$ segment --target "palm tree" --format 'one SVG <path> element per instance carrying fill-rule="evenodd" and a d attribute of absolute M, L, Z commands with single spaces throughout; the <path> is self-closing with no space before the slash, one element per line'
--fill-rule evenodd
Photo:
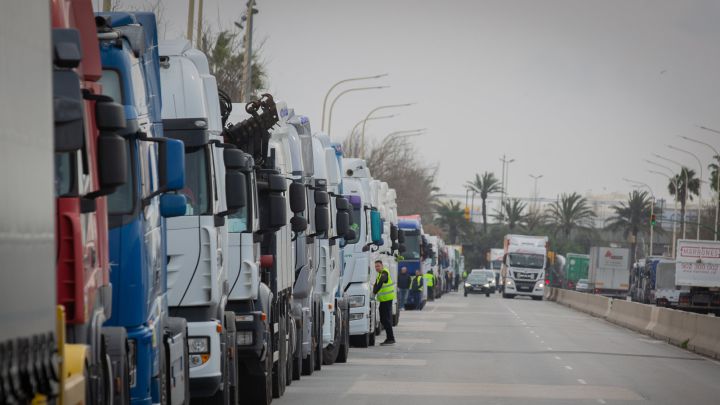
<path fill-rule="evenodd" d="M 494 173 L 490 172 L 484 172 L 481 177 L 478 173 L 475 176 L 475 180 L 466 182 L 466 187 L 470 190 L 480 195 L 482 203 L 483 231 L 487 235 L 487 219 L 486 200 L 490 194 L 497 193 L 502 191 L 502 185 L 500 184 L 500 180 L 495 177 Z"/>
<path fill-rule="evenodd" d="M 547 210 L 547 215 L 550 223 L 556 227 L 556 231 L 558 230 L 562 232 L 566 239 L 569 238 L 571 231 L 575 228 L 590 226 L 593 220 L 596 216 L 592 209 L 590 208 L 586 199 L 578 194 L 574 192 L 570 194 L 563 193 L 558 201 L 551 203 Z"/>
<path fill-rule="evenodd" d="M 635 255 L 637 243 L 637 236 L 641 229 L 648 229 L 650 220 L 652 200 L 647 191 L 640 191 L 634 190 L 629 195 L 627 201 L 611 207 L 614 212 L 613 216 L 608 218 L 606 222 L 608 229 L 616 231 L 621 229 L 625 238 L 632 234 L 631 245 L 631 263 L 635 263 Z"/>
<path fill-rule="evenodd" d="M 681 206 L 681 228 L 683 228 L 685 224 L 685 216 L 686 204 L 687 200 L 692 201 L 694 195 L 699 195 L 700 179 L 695 177 L 695 171 L 682 166 L 681 172 L 673 177 L 675 178 L 669 183 L 668 188 L 670 195 L 674 196 Z M 685 196 L 686 184 L 686 177 L 687 179 L 687 188 L 689 195 Z"/>
<path fill-rule="evenodd" d="M 530 212 L 526 215 L 525 220 L 525 228 L 529 234 L 533 234 L 537 230 L 546 223 L 547 219 L 546 215 L 542 212 L 538 210 L 530 210 Z"/>
<path fill-rule="evenodd" d="M 521 226 L 525 225 L 528 215 L 524 212 L 526 208 L 526 203 L 524 203 L 518 199 L 515 198 L 504 201 L 502 211 L 496 211 L 495 218 L 499 221 L 507 224 L 510 231 L 511 231 L 517 226 Z"/>
<path fill-rule="evenodd" d="M 435 205 L 435 224 L 447 232 L 449 244 L 455 244 L 460 233 L 463 230 L 467 227 L 468 223 L 464 215 L 464 211 L 459 202 L 454 201 L 444 202 Z"/>

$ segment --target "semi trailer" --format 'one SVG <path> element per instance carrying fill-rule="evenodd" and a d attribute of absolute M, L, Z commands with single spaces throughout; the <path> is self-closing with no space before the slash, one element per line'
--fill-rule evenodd
<path fill-rule="evenodd" d="M 548 238 L 544 236 L 531 236 L 507 234 L 504 239 L 504 248 L 503 267 L 501 273 L 503 288 L 502 298 L 513 298 L 517 296 L 528 296 L 535 300 L 542 300 L 545 286 L 545 273 L 547 266 L 547 258 Z"/>

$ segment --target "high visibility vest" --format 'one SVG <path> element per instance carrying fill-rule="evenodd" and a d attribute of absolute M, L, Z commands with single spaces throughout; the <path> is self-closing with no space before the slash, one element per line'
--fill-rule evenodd
<path fill-rule="evenodd" d="M 383 269 L 377 276 L 376 280 L 376 284 L 381 283 L 380 279 L 383 273 L 387 273 L 387 281 L 378 291 L 377 295 L 377 300 L 380 302 L 391 301 L 395 299 L 396 295 L 395 289 L 395 285 L 387 268 L 383 268 Z"/>
<path fill-rule="evenodd" d="M 424 278 L 428 287 L 433 287 L 434 285 L 434 277 L 432 274 L 428 273 L 427 273 L 423 275 Z"/>
<path fill-rule="evenodd" d="M 462 275 L 464 279 L 467 278 L 467 274 L 468 275 L 466 271 L 465 270 L 462 274 Z"/>
<path fill-rule="evenodd" d="M 419 276 L 413 276 L 412 279 L 411 284 L 411 288 L 414 288 L 415 290 L 422 291 L 423 289 L 423 282 L 422 284 L 423 276 L 421 275 Z"/>

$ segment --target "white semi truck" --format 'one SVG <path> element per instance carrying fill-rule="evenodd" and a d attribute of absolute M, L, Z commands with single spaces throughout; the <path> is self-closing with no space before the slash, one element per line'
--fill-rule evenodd
<path fill-rule="evenodd" d="M 714 313 L 720 316 L 720 242 L 704 240 L 677 240 L 675 284 L 685 290 L 680 293 L 678 299 L 678 308 L 691 311 L 706 313 Z"/>
<path fill-rule="evenodd" d="M 528 296 L 535 300 L 542 300 L 545 286 L 545 272 L 547 265 L 547 258 L 548 238 L 544 236 L 531 236 L 507 234 L 504 239 L 504 254 L 501 275 L 504 288 L 502 294 L 503 298 L 513 298 L 517 296 Z"/>
<path fill-rule="evenodd" d="M 590 262 L 588 272 L 589 287 L 597 294 L 619 298 L 624 298 L 628 295 L 630 278 L 630 250 L 626 248 L 602 247 L 591 247 L 590 254 Z"/>

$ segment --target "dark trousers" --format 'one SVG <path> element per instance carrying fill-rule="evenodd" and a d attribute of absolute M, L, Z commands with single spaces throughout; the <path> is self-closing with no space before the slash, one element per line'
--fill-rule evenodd
<path fill-rule="evenodd" d="M 387 340 L 395 341 L 392 325 L 392 307 L 393 301 L 385 301 L 379 303 L 380 320 L 386 332 L 386 336 Z"/>
<path fill-rule="evenodd" d="M 432 287 L 428 286 L 427 289 L 428 302 L 429 301 L 434 301 L 434 286 Z"/>

